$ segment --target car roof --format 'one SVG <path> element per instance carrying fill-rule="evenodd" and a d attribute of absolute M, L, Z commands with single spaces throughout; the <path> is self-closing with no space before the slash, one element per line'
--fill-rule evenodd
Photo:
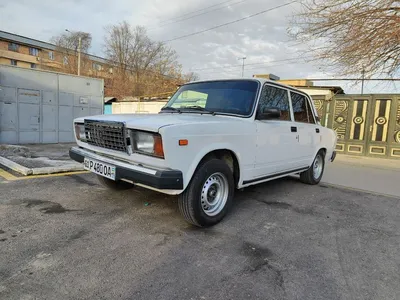
<path fill-rule="evenodd" d="M 248 81 L 254 81 L 258 82 L 262 85 L 265 83 L 270 83 L 273 85 L 280 86 L 284 88 L 292 90 L 305 95 L 310 96 L 306 93 L 296 88 L 276 81 L 263 78 L 251 77 L 241 77 L 237 78 L 222 78 L 214 79 L 200 80 L 189 82 L 183 85 L 198 83 L 212 82 L 219 81 L 235 81 L 239 80 Z"/>

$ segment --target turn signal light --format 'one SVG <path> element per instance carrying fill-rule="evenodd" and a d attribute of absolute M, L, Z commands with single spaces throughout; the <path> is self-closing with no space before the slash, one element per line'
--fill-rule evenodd
<path fill-rule="evenodd" d="M 155 155 L 162 158 L 164 157 L 163 146 L 161 136 L 157 135 L 155 135 L 154 138 L 154 155 Z"/>
<path fill-rule="evenodd" d="M 181 139 L 180 141 L 179 139 L 179 144 L 180 146 L 184 146 L 188 145 L 188 140 L 186 139 Z"/>

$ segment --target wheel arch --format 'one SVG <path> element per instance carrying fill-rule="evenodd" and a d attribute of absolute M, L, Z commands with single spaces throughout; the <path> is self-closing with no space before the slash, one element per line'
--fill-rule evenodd
<path fill-rule="evenodd" d="M 237 187 L 240 180 L 241 170 L 240 163 L 240 159 L 236 152 L 232 150 L 227 147 L 219 147 L 216 149 L 209 150 L 203 152 L 195 161 L 192 165 L 185 177 L 188 178 L 184 184 L 184 190 L 187 187 L 191 179 L 198 168 L 206 161 L 212 158 L 220 159 L 225 161 L 232 171 L 234 176 L 235 188 Z"/>

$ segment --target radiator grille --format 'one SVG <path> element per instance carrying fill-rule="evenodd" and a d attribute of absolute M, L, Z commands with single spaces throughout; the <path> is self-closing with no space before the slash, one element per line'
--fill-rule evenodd
<path fill-rule="evenodd" d="M 127 152 L 127 148 L 125 134 L 125 128 L 123 122 L 96 121 L 91 120 L 84 120 L 85 135 L 86 139 L 88 144 L 89 144 L 104 148 L 118 151 Z"/>

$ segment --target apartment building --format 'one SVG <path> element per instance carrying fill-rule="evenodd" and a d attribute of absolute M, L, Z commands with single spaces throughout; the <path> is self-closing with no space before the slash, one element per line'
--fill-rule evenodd
<path fill-rule="evenodd" d="M 53 44 L 18 35 L 0 30 L 0 64 L 16 66 L 26 68 L 39 69 L 59 72 L 73 74 L 77 74 L 77 55 L 76 51 L 65 49 L 61 49 Z M 87 54 L 81 54 L 81 75 L 94 77 L 109 78 L 112 76 L 113 70 L 104 58 L 99 57 Z"/>

